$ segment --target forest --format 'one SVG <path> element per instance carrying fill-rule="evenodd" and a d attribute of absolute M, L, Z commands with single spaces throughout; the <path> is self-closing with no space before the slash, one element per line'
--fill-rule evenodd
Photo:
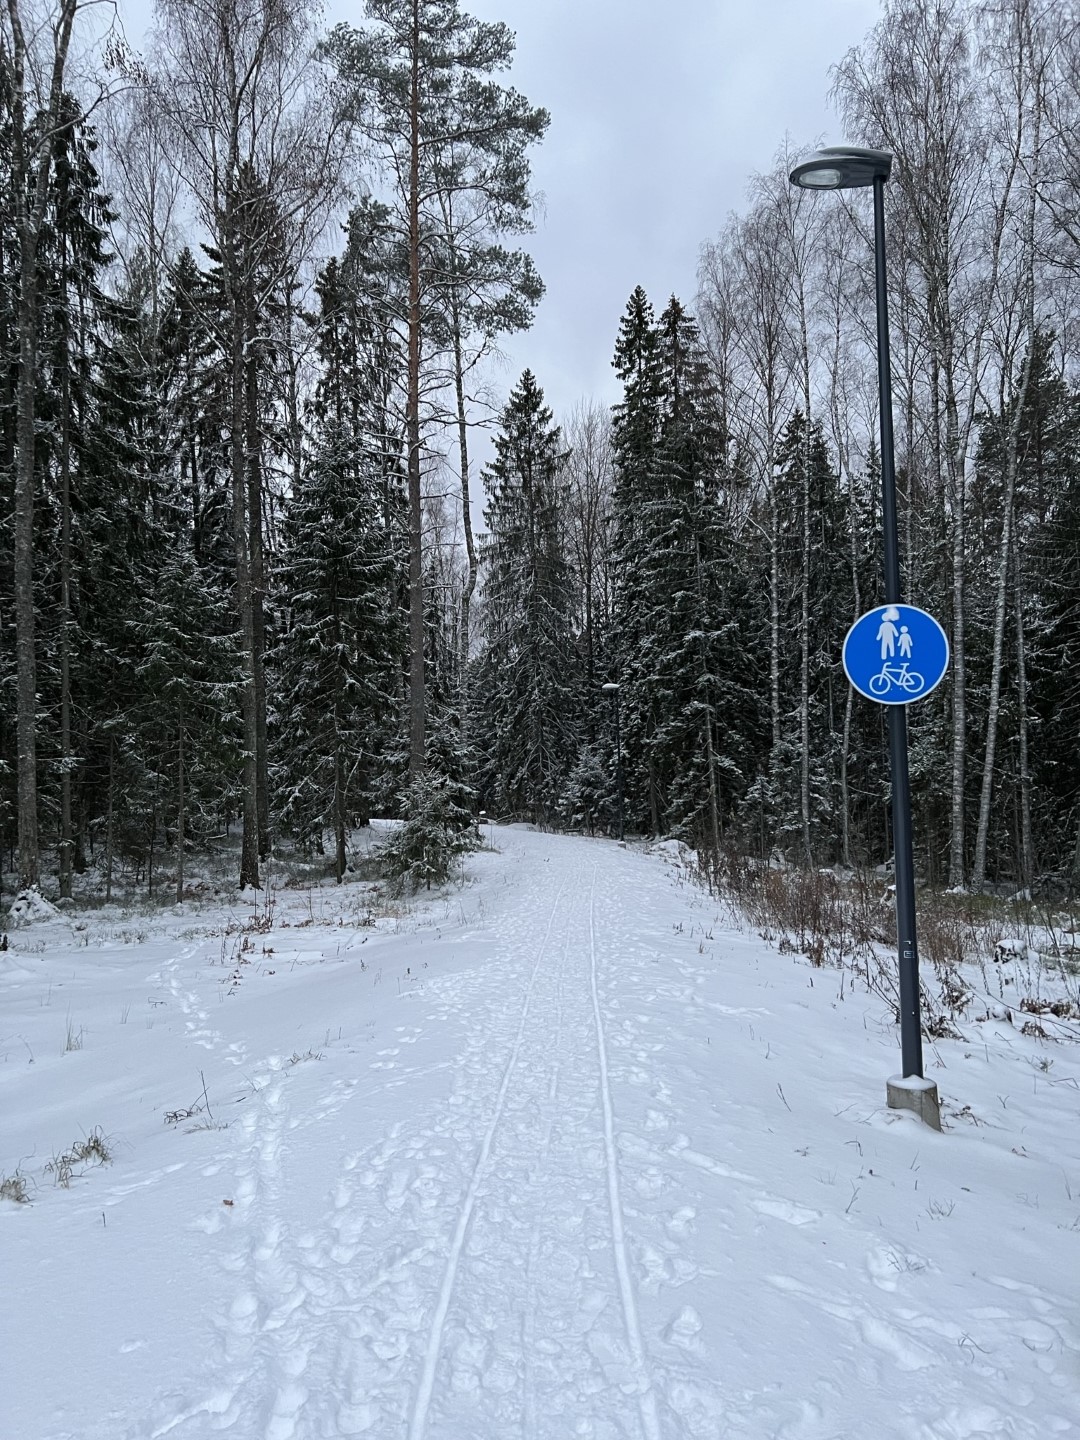
<path fill-rule="evenodd" d="M 282 846 L 320 857 L 339 880 L 350 867 L 350 836 L 373 816 L 404 817 L 459 844 L 480 815 L 613 834 L 623 793 L 626 832 L 798 865 L 879 866 L 891 853 L 884 711 L 852 694 L 838 663 L 847 627 L 882 596 L 872 222 L 867 191 L 815 196 L 787 183 L 800 151 L 779 135 L 774 168 L 747 178 L 747 203 L 702 240 L 695 296 L 632 294 L 611 326 L 617 405 L 588 398 L 556 417 L 531 369 L 493 398 L 489 360 L 505 337 L 528 329 L 545 289 L 526 245 L 537 218 L 529 163 L 550 116 L 511 84 L 515 35 L 448 0 L 366 0 L 364 17 L 322 33 L 312 0 L 159 0 L 145 50 L 137 52 L 88 0 L 5 0 L 0 32 L 0 845 L 8 886 L 110 892 L 121 878 L 182 900 L 192 859 L 230 833 L 241 838 L 238 883 L 258 888 Z M 1080 578 L 1080 15 L 1062 0 L 884 0 L 878 25 L 831 70 L 831 99 L 845 140 L 893 152 L 886 208 L 904 598 L 938 616 L 952 645 L 947 681 L 909 713 L 916 864 L 927 885 L 1072 893 L 1080 878 Z"/>

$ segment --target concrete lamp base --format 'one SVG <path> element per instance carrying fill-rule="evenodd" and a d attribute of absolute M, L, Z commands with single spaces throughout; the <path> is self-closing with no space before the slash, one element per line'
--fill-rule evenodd
<path fill-rule="evenodd" d="M 937 1082 L 916 1076 L 905 1077 L 895 1076 L 887 1080 L 887 1104 L 889 1108 L 909 1110 L 915 1114 L 929 1127 L 940 1132 L 942 1128 Z"/>

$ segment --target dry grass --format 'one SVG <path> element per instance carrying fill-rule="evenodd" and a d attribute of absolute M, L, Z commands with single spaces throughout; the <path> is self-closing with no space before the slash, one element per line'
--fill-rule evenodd
<path fill-rule="evenodd" d="M 1002 1018 L 1015 1021 L 1024 1032 L 1042 1038 L 1080 1038 L 1080 954 L 1073 915 L 990 896 L 940 893 L 922 889 L 917 896 L 922 1005 L 926 1034 L 935 1038 L 958 1035 L 957 1023 L 962 1017 L 987 1018 L 993 1001 Z M 833 966 L 853 972 L 885 1000 L 899 1019 L 899 994 L 895 959 L 896 933 L 892 886 L 875 874 L 775 867 L 729 852 L 717 862 L 702 862 L 702 878 L 766 939 L 780 949 L 805 955 L 814 966 Z"/>
<path fill-rule="evenodd" d="M 0 1176 L 0 1200 L 5 1200 L 18 1204 L 29 1204 L 29 1196 L 27 1180 L 17 1169 L 14 1174 L 7 1176 Z"/>
<path fill-rule="evenodd" d="M 113 1153 L 111 1144 L 99 1127 L 95 1127 L 89 1134 L 72 1143 L 68 1150 L 56 1155 L 44 1166 L 44 1173 L 53 1177 L 55 1184 L 63 1188 L 68 1188 L 81 1167 L 106 1165 L 112 1161 Z"/>

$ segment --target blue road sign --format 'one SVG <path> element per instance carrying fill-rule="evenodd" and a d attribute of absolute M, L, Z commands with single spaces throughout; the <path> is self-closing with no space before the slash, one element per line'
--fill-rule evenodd
<path fill-rule="evenodd" d="M 861 616 L 849 630 L 843 644 L 843 666 L 850 683 L 860 694 L 879 703 L 888 705 L 907 704 L 925 697 L 940 683 L 949 666 L 949 644 L 946 634 L 936 619 L 917 607 L 897 604 L 881 606 Z"/>

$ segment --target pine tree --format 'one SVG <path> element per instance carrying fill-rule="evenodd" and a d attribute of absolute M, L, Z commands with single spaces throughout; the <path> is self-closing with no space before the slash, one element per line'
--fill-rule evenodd
<path fill-rule="evenodd" d="M 513 57 L 514 37 L 505 24 L 479 21 L 463 12 L 456 0 L 366 0 L 369 26 L 359 31 L 343 24 L 334 28 L 326 47 L 351 95 L 355 117 L 391 185 L 393 222 L 407 262 L 406 304 L 398 314 L 408 354 L 405 393 L 409 519 L 409 765 L 414 778 L 424 765 L 426 723 L 421 469 L 424 424 L 421 402 L 432 386 L 423 364 L 440 329 L 452 353 L 460 437 L 462 418 L 463 345 L 471 325 L 480 322 L 493 334 L 525 322 L 540 291 L 531 262 L 507 254 L 490 241 L 502 231 L 528 228 L 528 168 L 524 151 L 546 131 L 548 115 L 489 77 Z M 463 480 L 467 485 L 467 452 L 462 450 Z"/>
<path fill-rule="evenodd" d="M 151 866 L 162 813 L 157 757 L 149 748 L 139 717 L 153 701 L 140 674 L 145 634 L 141 629 L 152 606 L 159 575 L 168 557 L 167 463 L 152 359 L 153 345 L 137 295 L 125 295 L 105 304 L 94 336 L 92 389 L 81 446 L 74 534 L 75 616 L 80 638 L 76 679 L 79 709 L 84 718 L 85 785 L 80 809 L 93 821 L 106 817 L 106 885 L 111 887 L 114 856 L 120 851 L 140 869 Z"/>

